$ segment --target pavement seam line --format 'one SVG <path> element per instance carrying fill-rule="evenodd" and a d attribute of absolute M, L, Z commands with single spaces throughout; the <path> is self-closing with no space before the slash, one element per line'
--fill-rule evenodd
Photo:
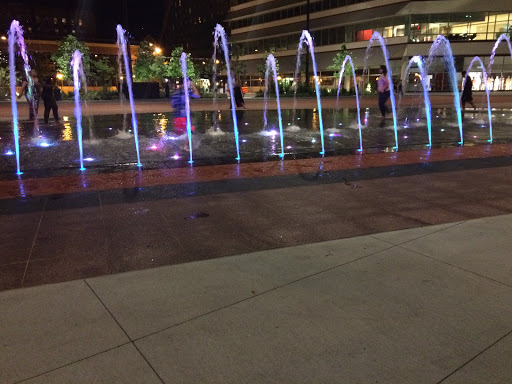
<path fill-rule="evenodd" d="M 223 306 L 210 311 L 185 320 L 150 333 L 133 339 L 134 343 L 143 339 L 190 322 L 228 308 L 241 303 L 269 293 L 293 284 L 307 279 L 336 269 L 366 258 L 370 257 L 397 247 L 398 246 L 392 245 L 393 246 L 377 251 L 329 268 L 291 281 L 281 285 L 272 288 L 257 294 L 245 298 Z"/>
<path fill-rule="evenodd" d="M 487 276 L 482 275 L 478 273 L 464 268 L 447 262 L 436 258 L 432 256 L 424 254 L 415 250 L 410 249 L 400 246 L 402 245 L 397 245 L 397 247 L 402 248 L 402 249 L 416 254 L 430 259 L 432 260 L 449 266 L 460 270 L 466 272 L 470 273 L 474 275 L 485 279 L 499 284 L 512 289 L 512 285 L 499 281 Z"/>
<path fill-rule="evenodd" d="M 393 243 L 387 240 L 385 240 L 381 239 L 375 236 L 379 234 L 377 234 L 369 235 L 372 237 L 378 240 L 384 241 L 385 242 L 389 244 L 392 244 L 396 246 L 400 246 L 419 239 L 435 234 L 454 227 L 462 224 L 466 222 L 467 221 L 461 221 L 449 226 L 438 230 L 418 237 L 398 244 Z M 404 230 L 412 230 L 417 229 L 422 227 L 413 227 L 415 228 L 411 228 L 403 229 Z M 391 233 L 389 232 L 383 232 L 386 233 Z M 428 227 L 429 226 L 425 226 L 423 227 Z"/>
<path fill-rule="evenodd" d="M 38 225 L 33 239 L 28 258 L 26 264 L 22 279 L 20 283 L 20 287 L 23 287 L 28 269 L 28 268 L 30 261 L 35 245 L 39 232 L 44 216 L 48 199 L 47 197 L 44 202 L 44 203 Z"/>
<path fill-rule="evenodd" d="M 85 278 L 83 281 L 95 296 L 111 317 L 126 336 L 130 342 L 145 361 L 154 373 L 159 379 L 162 383 L 163 384 L 165 383 L 158 373 L 152 365 L 135 344 L 131 337 L 128 335 L 127 331 L 123 328 L 119 322 L 113 314 L 88 282 Z"/>
<path fill-rule="evenodd" d="M 507 333 L 485 348 L 459 367 L 436 383 L 436 384 L 440 384 L 447 379 L 453 375 L 467 365 L 484 353 L 497 344 L 507 337 L 512 334 L 512 330 Z"/>
<path fill-rule="evenodd" d="M 105 304 L 94 290 L 89 284 L 87 280 L 85 279 L 84 278 L 84 282 L 98 300 L 108 313 L 125 335 L 131 343 L 133 341 L 126 331 Z"/>
<path fill-rule="evenodd" d="M 15 382 L 12 384 L 18 384 L 23 383 L 27 381 L 44 375 L 58 370 L 77 363 L 102 354 L 113 350 L 124 346 L 130 344 L 134 344 L 129 341 L 127 342 L 119 345 L 99 352 L 79 359 L 75 361 L 71 362 L 44 372 L 27 378 L 25 378 L 20 381 Z"/>

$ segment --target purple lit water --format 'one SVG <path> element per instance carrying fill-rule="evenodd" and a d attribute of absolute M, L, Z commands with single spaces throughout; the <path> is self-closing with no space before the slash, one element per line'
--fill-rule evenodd
<path fill-rule="evenodd" d="M 83 163 L 83 148 L 82 119 L 82 112 L 80 98 L 81 79 L 85 78 L 83 70 L 82 55 L 77 49 L 73 54 L 72 58 L 71 65 L 73 72 L 74 94 L 74 113 L 76 120 L 77 137 L 79 146 L 80 164 L 80 170 L 85 170 Z"/>
<path fill-rule="evenodd" d="M 355 68 L 351 56 L 347 55 L 344 60 L 341 67 L 339 74 L 339 79 L 337 93 L 337 101 L 336 105 L 338 105 L 340 89 L 343 76 L 345 72 L 345 68 L 347 61 L 350 63 L 354 80 L 354 86 L 356 99 L 357 113 L 358 124 L 359 134 L 359 140 L 360 146 L 359 151 L 363 150 L 362 136 L 361 125 L 360 108 L 358 91 L 357 80 L 355 73 Z"/>
<path fill-rule="evenodd" d="M 271 69 L 272 71 L 275 87 L 277 106 L 278 116 L 279 130 L 280 134 L 281 154 L 279 155 L 282 159 L 284 156 L 284 144 L 283 131 L 281 111 L 279 91 L 279 87 L 277 77 L 276 61 L 273 55 L 269 54 L 266 60 L 265 85 L 264 100 L 265 98 L 264 107 L 264 123 L 265 129 L 267 126 L 267 106 L 269 86 L 269 73 Z"/>
<path fill-rule="evenodd" d="M 422 56 L 413 56 L 410 60 L 406 68 L 402 77 L 402 89 L 407 89 L 408 76 L 410 69 L 413 64 L 417 65 L 420 71 L 420 77 L 423 90 L 425 111 L 427 122 L 429 145 L 430 148 L 432 145 L 431 120 L 431 104 L 429 95 L 429 91 L 428 74 L 425 67 L 424 60 Z"/>
<path fill-rule="evenodd" d="M 320 132 L 322 150 L 320 154 L 325 154 L 325 150 L 323 130 L 322 111 L 321 102 L 321 98 L 319 86 L 319 80 L 317 74 L 317 65 L 315 57 L 313 40 L 310 34 L 307 30 L 303 30 L 299 43 L 298 49 L 297 58 L 296 70 L 294 76 L 295 86 L 294 93 L 295 91 L 294 100 L 294 109 L 295 111 L 296 100 L 296 96 L 298 81 L 298 73 L 300 66 L 300 58 L 302 51 L 303 44 L 305 43 L 308 45 L 310 54 L 312 59 L 313 69 L 314 78 L 318 112 Z"/>
<path fill-rule="evenodd" d="M 24 70 L 28 85 L 27 91 L 28 99 L 32 101 L 30 106 L 34 112 L 35 124 L 37 124 L 37 116 L 35 113 L 34 100 L 32 94 L 34 84 L 30 74 L 31 69 L 29 63 L 29 59 L 26 50 L 26 46 L 23 35 L 23 30 L 20 24 L 17 20 L 12 20 L 8 34 L 9 57 L 10 79 L 11 103 L 13 122 L 13 131 L 17 169 L 17 174 L 22 175 L 20 164 L 19 147 L 19 128 L 16 88 L 16 77 L 15 54 L 15 44 L 17 44 L 19 48 L 21 56 L 24 62 Z"/>
<path fill-rule="evenodd" d="M 132 86 L 131 69 L 129 65 L 129 58 L 127 53 L 125 31 L 121 25 L 117 25 L 116 32 L 117 30 L 117 41 L 118 47 L 121 47 L 123 55 L 124 61 L 127 88 L 128 88 L 129 99 L 132 117 L 132 125 L 134 136 L 137 155 L 137 166 L 141 167 L 142 165 L 140 159 L 139 147 L 138 130 L 138 125 L 135 108 Z"/>
<path fill-rule="evenodd" d="M 454 95 L 454 106 L 455 106 L 460 136 L 460 140 L 459 144 L 463 145 L 463 133 L 461 109 L 461 104 L 456 71 L 453 54 L 451 48 L 449 41 L 443 35 L 438 35 L 434 41 L 430 49 L 426 67 L 429 72 L 434 59 L 441 53 L 441 54 L 448 69 L 451 84 Z"/>
<path fill-rule="evenodd" d="M 472 68 L 475 62 L 479 63 L 482 70 L 484 85 L 485 83 L 485 90 L 487 98 L 488 111 L 489 127 L 489 131 L 490 137 L 489 142 L 493 142 L 492 125 L 492 114 L 490 100 L 490 90 L 488 86 L 488 76 L 483 62 L 479 56 L 475 56 L 469 65 L 466 74 L 465 78 L 463 80 L 463 85 L 462 89 L 464 89 L 464 85 L 465 81 L 468 81 L 468 75 Z"/>
<path fill-rule="evenodd" d="M 231 74 L 229 54 L 227 39 L 225 31 L 223 27 L 218 23 L 215 28 L 214 35 L 214 46 L 218 48 L 218 43 L 220 38 L 224 53 L 227 75 L 228 84 L 230 95 L 231 108 L 232 110 L 233 127 L 235 138 L 237 154 L 236 160 L 240 160 L 239 140 L 238 123 L 237 124 L 236 109 L 234 95 L 233 79 Z M 216 57 L 214 57 L 214 66 L 216 61 Z"/>
<path fill-rule="evenodd" d="M 510 39 L 506 34 L 501 34 L 498 38 L 493 48 L 491 53 L 490 60 L 487 72 L 489 77 L 492 73 L 492 67 L 494 63 L 494 58 L 496 54 L 496 51 L 501 43 L 504 41 L 508 44 L 507 45 L 512 59 L 512 47 Z"/>
<path fill-rule="evenodd" d="M 385 63 L 387 70 L 389 82 L 390 96 L 391 103 L 392 109 L 393 121 L 395 137 L 395 149 L 398 148 L 397 120 L 393 80 L 392 79 L 392 71 L 389 60 L 389 54 L 384 40 L 380 33 L 375 31 L 372 36 L 369 42 L 366 52 L 364 60 L 364 69 L 363 73 L 366 73 L 367 69 L 367 61 L 373 44 L 375 40 L 379 41 L 383 54 Z"/>
<path fill-rule="evenodd" d="M 185 97 L 186 119 L 186 124 L 189 146 L 189 163 L 193 164 L 193 158 L 192 137 L 191 122 L 190 111 L 189 80 L 187 74 L 187 55 L 184 51 L 181 55 L 180 60 L 182 70 L 183 78 L 183 89 Z"/>

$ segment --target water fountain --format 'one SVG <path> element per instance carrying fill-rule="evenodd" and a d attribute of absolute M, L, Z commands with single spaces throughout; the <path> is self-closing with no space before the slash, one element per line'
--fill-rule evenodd
<path fill-rule="evenodd" d="M 456 110 L 460 136 L 460 140 L 459 144 L 463 145 L 463 131 L 462 124 L 461 105 L 459 93 L 457 77 L 453 55 L 449 41 L 443 35 L 438 35 L 434 41 L 430 49 L 426 67 L 429 72 L 434 59 L 438 57 L 438 52 L 440 51 L 449 72 L 451 85 L 454 95 L 454 105 Z"/>
<path fill-rule="evenodd" d="M 428 74 L 425 67 L 424 60 L 422 56 L 413 56 L 410 60 L 406 68 L 402 77 L 402 86 L 405 90 L 407 85 L 408 80 L 408 76 L 410 69 L 413 64 L 417 65 L 420 71 L 420 79 L 422 86 L 423 90 L 425 111 L 427 121 L 429 145 L 430 148 L 432 145 L 431 122 L 431 106 L 429 94 Z"/>
<path fill-rule="evenodd" d="M 412 58 L 402 78 L 405 84 L 409 70 L 414 65 L 418 66 L 423 91 L 424 103 L 428 133 L 428 146 L 432 146 L 432 113 L 429 98 L 428 70 L 434 71 L 432 64 L 436 58 L 442 58 L 450 73 L 450 80 L 454 95 L 454 104 L 458 119 L 459 133 L 454 130 L 455 137 L 459 143 L 463 143 L 462 120 L 457 77 L 454 65 L 454 61 L 448 41 L 442 36 L 438 36 L 430 49 L 427 62 L 420 55 Z M 24 63 L 24 71 L 27 76 L 30 68 L 23 38 L 23 30 L 17 21 L 13 21 L 9 34 L 9 55 L 11 83 L 11 104 L 13 111 L 13 128 L 15 147 L 15 152 L 11 152 L 11 147 L 5 149 L 5 155 L 16 154 L 17 168 L 17 173 L 21 175 L 20 162 L 20 144 L 23 152 L 25 141 L 23 136 L 24 130 L 20 130 L 16 100 L 15 64 L 16 44 L 18 44 Z M 263 117 L 266 126 L 269 114 L 267 110 L 268 94 L 271 86 L 269 76 L 273 76 L 277 102 L 279 133 L 275 129 L 270 137 L 271 146 L 262 148 L 263 158 L 270 153 L 284 157 L 284 132 L 282 119 L 287 111 L 281 111 L 279 88 L 276 66 L 274 55 L 270 54 L 266 59 L 265 86 L 265 106 Z M 137 152 L 137 160 L 140 167 L 139 144 L 139 123 L 141 134 L 152 134 L 145 122 L 147 115 L 136 116 L 132 90 L 132 81 L 127 52 L 125 32 L 119 24 L 117 31 L 119 51 L 119 67 L 122 68 L 122 64 L 127 75 L 125 80 L 130 100 L 134 136 Z M 313 66 L 318 113 L 314 112 L 312 116 L 307 117 L 313 131 L 320 131 L 320 139 L 322 143 L 322 150 L 321 154 L 325 154 L 320 88 L 312 38 L 307 31 L 303 31 L 300 40 L 297 54 L 298 58 L 295 75 L 295 85 L 297 85 L 301 52 L 305 44 L 310 50 L 313 61 Z M 90 158 L 84 158 L 83 149 L 82 114 L 81 107 L 85 107 L 85 100 L 80 100 L 80 89 L 86 86 L 85 80 L 81 75 L 80 52 L 75 52 L 72 62 L 75 91 L 75 112 L 77 136 L 80 155 L 80 169 L 85 170 L 84 165 Z M 235 136 L 237 155 L 237 160 L 240 160 L 238 129 L 234 95 L 233 79 L 229 60 L 228 43 L 223 28 L 218 24 L 214 33 L 214 51 L 213 62 L 216 67 L 217 50 L 221 48 L 224 52 L 226 63 L 231 101 L 231 111 Z M 226 155 L 232 152 L 234 145 L 230 139 L 228 144 L 220 138 L 213 140 L 210 134 L 203 141 L 202 147 L 196 147 L 194 155 L 198 158 L 209 153 L 224 159 Z M 493 142 L 493 133 L 498 139 L 501 132 L 497 117 L 494 122 L 494 132 L 491 112 L 490 89 L 487 83 L 488 74 L 483 67 L 483 62 L 479 57 L 475 57 L 468 68 L 468 72 L 472 69 L 474 64 L 481 66 L 487 98 L 487 103 L 489 119 L 489 142 Z M 295 139 L 298 145 L 294 147 L 294 152 L 311 151 L 311 143 L 318 142 L 318 137 L 311 137 L 303 130 L 297 130 L 297 138 L 293 134 L 287 135 L 288 149 Z M 389 134 L 383 131 L 376 133 L 368 129 L 365 133 L 365 138 L 369 142 L 364 146 L 392 146 Z M 190 163 L 194 160 L 192 152 L 192 126 L 189 93 L 185 91 L 185 100 Z M 362 130 L 363 126 L 363 119 L 361 115 L 358 83 L 354 76 L 354 86 L 356 94 L 357 118 L 357 125 L 359 137 L 359 151 L 363 150 Z M 369 52 L 375 42 L 379 40 L 384 56 L 384 60 L 388 66 L 390 79 L 392 75 L 387 51 L 384 40 L 378 33 L 374 33 L 366 51 L 365 64 L 365 71 Z M 347 56 L 341 65 L 336 102 L 338 106 L 341 83 L 346 70 L 350 66 L 354 72 L 354 65 L 351 57 Z M 398 148 L 397 133 L 397 111 L 394 102 L 393 85 L 390 81 L 391 101 L 393 111 L 395 142 L 394 148 Z M 179 58 L 184 79 L 183 84 L 185 90 L 189 88 L 189 80 L 186 75 L 187 69 L 186 55 L 184 54 Z M 72 136 L 71 124 L 68 123 L 69 128 L 62 145 L 61 149 L 70 148 L 75 154 L 76 150 L 76 143 L 69 146 L 64 141 L 70 141 Z M 510 40 L 504 35 L 497 40 L 492 52 L 490 69 L 499 44 L 506 41 L 510 48 Z M 252 149 L 256 149 L 256 153 L 261 150 L 255 146 L 260 140 L 250 140 L 245 146 L 248 154 L 253 154 Z M 33 151 L 26 161 L 35 163 L 44 158 L 42 153 Z M 119 153 L 132 153 L 117 139 L 115 144 L 108 149 L 119 149 Z M 353 112 L 347 109 L 342 111 L 344 119 L 353 122 Z M 98 141 L 95 150 L 99 151 L 109 146 Z M 106 134 L 101 130 L 96 130 L 100 137 L 108 138 L 110 134 Z M 261 115 L 257 112 L 253 112 L 253 116 L 257 116 L 257 125 L 261 123 Z M 246 116 L 244 123 L 254 125 L 250 119 L 255 117 Z M 258 132 L 248 127 L 246 133 L 251 134 Z M 157 152 L 153 152 L 153 159 L 160 160 Z M 345 145 L 334 140 L 329 142 L 334 145 Z M 338 133 L 331 133 L 331 137 L 339 137 Z M 419 138 L 419 143 L 423 143 L 423 133 Z M 177 153 L 173 158 L 179 159 L 181 155 Z M 110 121 L 107 130 L 113 129 Z M 226 124 L 225 118 L 224 121 L 219 120 L 219 124 Z M 42 142 L 41 147 L 51 145 Z M 24 165 L 25 171 L 29 170 L 28 165 Z M 231 119 L 226 121 L 231 127 Z M 355 141 L 356 134 L 354 129 L 353 137 Z M 349 137 L 352 133 L 348 133 L 344 137 Z M 278 134 L 280 138 L 279 144 L 277 138 Z M 123 123 L 119 120 L 119 127 Z M 264 145 L 269 144 L 266 139 Z M 121 63 L 121 54 L 124 59 Z M 352 128 L 357 128 L 354 123 Z M 472 129 L 470 124 L 467 129 Z M 126 134 L 131 140 L 131 135 Z M 296 132 L 290 129 L 290 133 Z M 276 148 L 280 144 L 281 148 Z M 207 146 L 213 143 L 211 147 Z"/>
<path fill-rule="evenodd" d="M 189 163 L 192 164 L 193 162 L 193 156 L 192 139 L 191 120 L 190 111 L 189 80 L 187 74 L 187 55 L 184 51 L 181 55 L 180 60 L 182 70 L 183 78 L 183 90 L 185 97 L 186 119 L 186 126 L 188 138 L 189 146 Z"/>
<path fill-rule="evenodd" d="M 472 68 L 475 62 L 479 63 L 482 70 L 485 89 L 486 94 L 487 98 L 488 112 L 489 126 L 489 130 L 490 138 L 488 141 L 492 143 L 493 139 L 492 128 L 492 114 L 490 100 L 490 90 L 488 86 L 488 76 L 483 61 L 477 56 L 475 56 L 469 65 L 467 70 L 466 75 L 463 81 L 463 85 L 468 79 L 468 75 Z M 468 81 L 472 81 L 470 77 Z"/>
<path fill-rule="evenodd" d="M 281 154 L 279 155 L 282 159 L 284 156 L 284 143 L 281 110 L 279 94 L 279 87 L 277 77 L 276 61 L 273 55 L 269 54 L 266 60 L 265 85 L 264 100 L 264 126 L 267 127 L 267 106 L 269 86 L 269 73 L 272 68 L 272 74 L 274 81 L 276 96 L 278 114 L 278 118 L 281 149 Z"/>
<path fill-rule="evenodd" d="M 116 29 L 117 33 L 117 43 L 119 48 L 120 46 L 123 54 L 126 79 L 126 84 L 128 89 L 129 99 L 132 117 L 132 125 L 134 136 L 137 155 L 137 166 L 141 167 L 139 148 L 138 133 L 138 124 L 135 109 L 135 105 L 133 95 L 132 85 L 131 70 L 129 62 L 130 60 L 127 53 L 125 31 L 121 25 L 117 25 Z"/>
<path fill-rule="evenodd" d="M 216 55 L 219 39 L 221 40 L 222 48 L 224 52 L 225 64 L 226 64 L 227 78 L 230 95 L 231 108 L 232 110 L 233 127 L 235 138 L 237 154 L 236 160 L 240 160 L 239 139 L 238 122 L 237 124 L 236 109 L 234 95 L 233 79 L 231 75 L 230 63 L 228 46 L 226 34 L 224 28 L 219 24 L 217 24 L 214 31 L 214 45 L 215 49 L 213 58 L 214 66 L 216 66 Z M 212 85 L 215 86 L 215 83 Z"/>
<path fill-rule="evenodd" d="M 354 80 L 354 86 L 356 99 L 357 113 L 358 122 L 359 136 L 359 140 L 360 146 L 359 151 L 362 152 L 363 148 L 362 137 L 361 124 L 360 109 L 360 105 L 358 92 L 357 79 L 355 75 L 355 68 L 351 56 L 347 55 L 344 60 L 341 67 L 339 74 L 339 79 L 337 93 L 337 100 L 336 105 L 338 105 L 339 95 L 343 76 L 345 72 L 345 68 L 347 61 L 350 63 Z"/>
<path fill-rule="evenodd" d="M 501 43 L 504 41 L 508 44 L 507 45 L 512 59 L 512 47 L 510 39 L 506 34 L 501 34 L 498 38 L 493 48 L 491 53 L 490 60 L 487 72 L 489 77 L 492 73 L 492 67 L 494 63 L 494 58 L 496 54 L 496 51 Z"/>
<path fill-rule="evenodd" d="M 10 77 L 11 109 L 12 109 L 13 125 L 13 133 L 14 137 L 17 172 L 18 176 L 22 174 L 20 165 L 19 142 L 19 128 L 16 88 L 16 77 L 15 54 L 15 44 L 17 44 L 19 48 L 21 56 L 24 62 L 24 72 L 28 82 L 27 93 L 28 99 L 32 101 L 30 108 L 34 108 L 34 99 L 32 93 L 34 86 L 30 73 L 31 69 L 29 63 L 29 59 L 26 50 L 26 46 L 23 34 L 23 29 L 17 20 L 12 20 L 8 34 L 9 57 Z M 37 115 L 34 113 L 35 120 L 37 120 Z"/>
<path fill-rule="evenodd" d="M 295 109 L 296 100 L 296 96 L 298 81 L 298 73 L 300 66 L 300 59 L 304 42 L 308 45 L 310 54 L 312 59 L 315 87 L 317 102 L 318 113 L 320 133 L 322 152 L 321 150 L 320 154 L 324 155 L 325 151 L 323 129 L 322 113 L 320 92 L 319 85 L 319 80 L 317 74 L 317 66 L 314 51 L 314 47 L 313 40 L 310 34 L 307 30 L 303 30 L 298 46 L 297 61 L 296 68 L 294 76 L 295 87 L 294 92 L 294 111 Z"/>
<path fill-rule="evenodd" d="M 374 41 L 378 40 L 380 44 L 383 54 L 385 63 L 388 73 L 391 105 L 392 107 L 393 122 L 395 138 L 395 149 L 399 148 L 398 147 L 397 118 L 396 113 L 396 108 L 394 91 L 394 87 L 392 79 L 392 71 L 389 60 L 389 54 L 386 46 L 385 41 L 379 32 L 375 31 L 372 35 L 367 48 L 364 60 L 364 68 L 363 73 L 367 73 L 367 61 Z"/>
<path fill-rule="evenodd" d="M 82 56 L 80 52 L 77 49 L 72 56 L 71 66 L 73 71 L 74 95 L 74 104 L 75 102 L 74 112 L 76 120 L 77 137 L 79 146 L 80 164 L 80 171 L 86 170 L 83 164 L 83 145 L 82 141 L 83 137 L 82 130 L 82 112 L 81 108 L 80 97 L 81 79 L 85 78 L 83 69 Z"/>

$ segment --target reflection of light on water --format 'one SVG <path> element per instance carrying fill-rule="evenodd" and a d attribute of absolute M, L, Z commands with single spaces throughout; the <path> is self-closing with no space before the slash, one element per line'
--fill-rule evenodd
<path fill-rule="evenodd" d="M 160 128 L 162 132 L 165 132 L 167 128 L 168 124 L 168 119 L 164 117 L 159 120 Z"/>
<path fill-rule="evenodd" d="M 69 117 L 67 116 L 63 116 L 63 121 L 68 122 L 69 121 Z"/>
<path fill-rule="evenodd" d="M 62 132 L 62 140 L 65 141 L 71 141 L 72 139 L 72 131 L 71 124 L 68 122 L 66 123 L 64 123 L 64 129 Z M 67 117 L 64 117 L 64 121 L 68 121 L 65 119 Z"/>
<path fill-rule="evenodd" d="M 82 159 L 85 161 L 90 162 L 94 161 L 94 158 L 89 157 Z"/>
<path fill-rule="evenodd" d="M 10 150 L 9 149 L 6 153 L 5 151 L 5 155 L 11 156 L 9 155 L 14 155 L 14 152 Z"/>
<path fill-rule="evenodd" d="M 241 141 L 244 143 L 246 143 L 248 141 L 245 139 Z"/>
<path fill-rule="evenodd" d="M 443 132 L 446 130 L 444 129 L 439 130 L 442 132 Z"/>
<path fill-rule="evenodd" d="M 51 145 L 50 143 L 46 142 L 42 142 L 38 145 L 41 147 L 50 147 Z"/>
<path fill-rule="evenodd" d="M 318 115 L 317 113 L 313 113 L 312 120 L 312 129 L 313 131 L 317 131 L 319 130 L 319 126 Z"/>
<path fill-rule="evenodd" d="M 175 161 L 176 160 L 180 159 L 180 157 L 177 153 L 172 157 Z"/>

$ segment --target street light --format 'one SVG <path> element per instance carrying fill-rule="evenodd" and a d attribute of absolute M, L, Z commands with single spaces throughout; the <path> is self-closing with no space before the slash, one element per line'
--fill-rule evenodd
<path fill-rule="evenodd" d="M 217 58 L 216 63 L 217 64 L 221 63 L 220 62 Z"/>
<path fill-rule="evenodd" d="M 6 36 L 1 36 L 1 40 L 7 40 Z"/>
<path fill-rule="evenodd" d="M 160 55 L 162 53 L 162 49 L 158 47 L 155 47 L 154 52 L 155 55 Z"/>
<path fill-rule="evenodd" d="M 62 80 L 63 78 L 63 74 L 59 73 L 56 74 L 57 79 Z"/>

